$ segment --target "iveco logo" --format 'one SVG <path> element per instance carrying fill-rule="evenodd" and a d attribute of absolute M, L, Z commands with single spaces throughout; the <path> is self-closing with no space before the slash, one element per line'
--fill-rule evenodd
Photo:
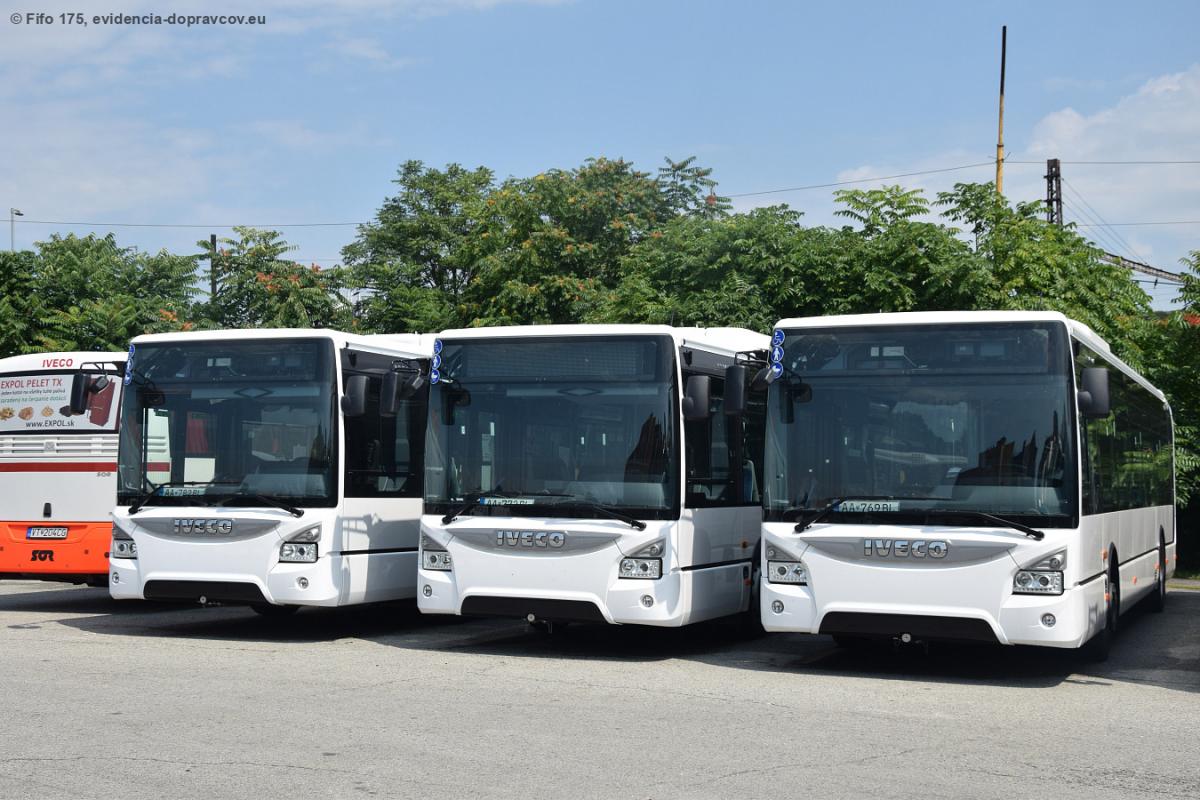
<path fill-rule="evenodd" d="M 226 519 L 177 519 L 172 520 L 175 534 L 188 535 L 231 535 L 233 528 L 233 521 Z"/>
<path fill-rule="evenodd" d="M 566 536 L 565 532 L 529 531 L 496 531 L 496 547 L 556 548 L 562 548 L 565 543 Z"/>
<path fill-rule="evenodd" d="M 930 541 L 863 539 L 864 555 L 869 556 L 907 558 L 931 558 L 936 559 L 945 558 L 948 552 L 948 543 L 940 540 Z"/>

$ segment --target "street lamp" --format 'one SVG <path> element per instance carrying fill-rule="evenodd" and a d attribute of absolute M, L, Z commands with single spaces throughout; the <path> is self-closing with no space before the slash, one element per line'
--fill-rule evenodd
<path fill-rule="evenodd" d="M 15 217 L 20 216 L 24 216 L 23 212 L 18 209 L 10 207 L 10 252 L 15 252 Z"/>

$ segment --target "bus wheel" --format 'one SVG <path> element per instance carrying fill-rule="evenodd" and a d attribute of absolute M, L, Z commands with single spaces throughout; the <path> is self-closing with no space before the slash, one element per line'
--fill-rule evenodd
<path fill-rule="evenodd" d="M 1105 576 L 1105 592 L 1107 597 L 1104 628 L 1093 637 L 1084 647 L 1084 653 L 1087 660 L 1098 663 L 1107 661 L 1116 635 L 1120 605 L 1120 593 L 1119 574 L 1115 553 L 1110 553 L 1110 564 L 1109 571 Z"/>
<path fill-rule="evenodd" d="M 290 616 L 299 610 L 299 606 L 293 605 L 278 605 L 263 603 L 256 603 L 251 605 L 252 610 L 264 618 L 282 618 Z"/>
<path fill-rule="evenodd" d="M 1152 612 L 1161 613 L 1165 608 L 1167 589 L 1167 569 L 1165 539 L 1165 533 L 1160 526 L 1158 562 L 1158 579 L 1155 594 L 1151 597 L 1149 605 Z"/>

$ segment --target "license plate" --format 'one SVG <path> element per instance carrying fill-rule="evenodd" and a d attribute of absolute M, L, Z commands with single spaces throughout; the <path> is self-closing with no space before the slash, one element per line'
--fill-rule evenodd
<path fill-rule="evenodd" d="M 35 539 L 39 540 L 54 539 L 66 539 L 68 535 L 68 527 L 29 527 L 27 530 L 27 539 Z"/>

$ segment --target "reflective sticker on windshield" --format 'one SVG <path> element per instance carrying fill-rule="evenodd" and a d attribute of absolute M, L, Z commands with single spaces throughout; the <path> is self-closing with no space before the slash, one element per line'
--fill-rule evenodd
<path fill-rule="evenodd" d="M 857 500 L 850 499 L 841 501 L 836 510 L 840 512 L 892 512 L 900 510 L 900 505 L 898 500 L 888 500 L 884 501 L 876 500 Z"/>

